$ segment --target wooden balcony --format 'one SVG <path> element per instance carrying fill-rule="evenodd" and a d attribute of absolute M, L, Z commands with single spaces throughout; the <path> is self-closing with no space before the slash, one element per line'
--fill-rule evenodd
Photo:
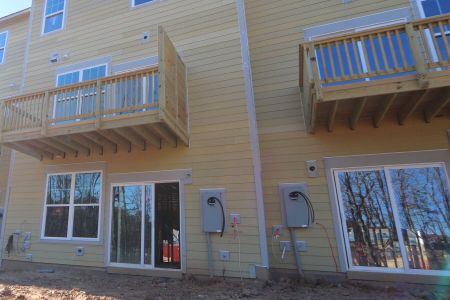
<path fill-rule="evenodd" d="M 400 125 L 404 124 L 411 115 L 421 113 L 425 122 L 430 122 L 436 117 L 449 117 L 450 101 L 450 14 L 411 22 L 369 30 L 329 37 L 300 44 L 300 78 L 299 82 L 306 124 L 308 132 L 313 133 L 317 125 L 323 124 L 331 132 L 336 122 L 345 120 L 351 129 L 355 129 L 360 118 L 372 118 L 374 127 L 379 127 L 386 116 L 395 115 Z"/>
<path fill-rule="evenodd" d="M 3 100 L 0 105 L 0 131 L 2 144 L 16 150 L 40 159 L 64 158 L 70 156 L 89 155 L 95 152 L 101 154 L 108 152 L 129 151 L 136 149 L 144 150 L 148 147 L 155 147 L 159 149 L 164 145 L 175 147 L 180 143 L 189 144 L 188 124 L 186 69 L 184 64 L 164 31 L 160 27 L 159 34 L 159 65 L 142 70 L 48 90 Z"/>

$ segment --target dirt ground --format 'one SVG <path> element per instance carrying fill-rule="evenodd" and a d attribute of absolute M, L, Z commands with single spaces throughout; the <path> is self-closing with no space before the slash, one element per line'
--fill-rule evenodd
<path fill-rule="evenodd" d="M 297 280 L 287 279 L 281 279 L 277 281 L 263 281 L 216 278 L 212 279 L 203 277 L 187 276 L 182 280 L 110 274 L 102 271 L 70 270 L 57 270 L 53 273 L 42 273 L 35 271 L 28 271 L 16 272 L 8 271 L 0 272 L 0 299 L 69 299 L 78 300 L 141 299 L 304 299 L 325 299 L 329 300 L 342 299 L 437 299 L 450 299 L 449 291 L 443 287 L 437 287 L 401 284 L 391 285 L 382 283 L 360 282 L 356 281 L 348 282 L 334 283 L 323 280 L 315 280 L 301 283 Z"/>

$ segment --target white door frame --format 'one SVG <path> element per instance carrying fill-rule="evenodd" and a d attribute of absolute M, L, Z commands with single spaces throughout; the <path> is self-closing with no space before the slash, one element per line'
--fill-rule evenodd
<path fill-rule="evenodd" d="M 154 252 L 155 232 L 154 228 L 155 212 L 155 183 L 144 183 L 140 182 L 138 183 L 123 183 L 125 184 L 117 183 L 110 185 L 110 210 L 109 221 L 108 258 L 109 266 L 117 267 L 138 268 L 150 269 L 154 269 Z M 113 202 L 113 191 L 114 187 L 129 187 L 131 186 L 137 186 L 141 188 L 141 247 L 140 264 L 120 263 L 115 263 L 111 262 L 111 247 L 110 247 L 112 232 L 111 233 L 113 218 L 112 220 Z M 151 245 L 151 264 L 145 264 L 144 256 L 145 252 L 145 196 L 145 190 L 146 186 L 152 186 L 152 214 Z"/>
<path fill-rule="evenodd" d="M 440 270 L 434 270 L 412 269 L 410 268 L 400 227 L 400 222 L 397 204 L 393 192 L 392 181 L 388 171 L 395 169 L 434 167 L 442 167 L 449 187 L 450 185 L 450 178 L 445 163 L 431 163 L 418 163 L 391 165 L 368 167 L 359 167 L 337 168 L 332 170 L 336 195 L 337 204 L 338 204 L 340 224 L 342 230 L 344 247 L 346 255 L 345 256 L 347 268 L 347 271 L 376 272 L 385 273 L 410 274 L 436 276 L 450 276 L 450 271 Z M 370 267 L 364 266 L 355 266 L 352 264 L 352 260 L 349 242 L 347 232 L 346 220 L 341 192 L 340 183 L 338 177 L 339 173 L 349 171 L 383 171 L 385 176 L 391 206 L 393 211 L 395 224 L 394 225 L 396 230 L 403 261 L 403 267 L 399 268 Z"/>
<path fill-rule="evenodd" d="M 110 267 L 120 267 L 134 269 L 159 270 L 178 272 L 186 272 L 185 237 L 185 231 L 184 212 L 185 208 L 184 201 L 184 181 L 179 179 L 172 180 L 168 179 L 166 180 L 129 181 L 125 180 L 124 181 L 118 180 L 110 181 L 109 186 L 109 194 L 108 198 L 110 202 L 109 206 L 108 223 L 108 230 L 105 251 L 105 266 Z M 152 226 L 152 264 L 150 265 L 143 264 L 142 254 L 143 256 L 143 236 L 144 232 L 141 227 L 141 264 L 111 263 L 110 259 L 111 251 L 112 224 L 113 196 L 113 186 L 134 186 L 138 185 L 141 186 L 152 185 L 153 187 L 153 197 L 152 201 L 153 207 L 152 217 L 153 215 Z M 179 243 L 180 251 L 180 269 L 162 268 L 155 267 L 155 253 L 154 249 L 155 245 L 155 229 L 154 225 L 155 217 L 155 185 L 159 183 L 178 183 L 179 189 L 179 205 L 180 213 L 179 217 L 180 227 L 180 238 Z M 132 175 L 138 176 L 146 173 L 131 173 Z M 116 174 L 124 176 L 124 180 L 127 176 L 127 174 Z M 158 172 L 148 172 L 151 173 L 160 173 Z M 140 226 L 144 226 L 142 222 Z M 165 173 L 163 170 L 161 173 Z"/>

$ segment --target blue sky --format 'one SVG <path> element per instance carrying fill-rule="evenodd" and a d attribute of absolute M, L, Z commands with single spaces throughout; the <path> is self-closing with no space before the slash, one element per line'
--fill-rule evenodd
<path fill-rule="evenodd" d="M 31 0 L 0 0 L 0 17 L 2 17 L 21 10 L 31 6 Z"/>

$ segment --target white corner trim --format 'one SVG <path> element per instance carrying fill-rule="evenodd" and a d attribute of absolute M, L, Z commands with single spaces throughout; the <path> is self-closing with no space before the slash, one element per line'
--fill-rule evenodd
<path fill-rule="evenodd" d="M 29 57 L 30 39 L 32 30 L 32 26 L 34 15 L 35 8 L 34 6 L 30 8 L 30 13 L 28 19 L 28 28 L 26 38 L 24 60 L 22 67 L 22 76 L 20 85 L 19 90 L 19 94 L 23 94 L 24 91 L 26 78 L 27 68 Z"/>
<path fill-rule="evenodd" d="M 259 142 L 257 125 L 254 94 L 252 76 L 249 45 L 246 18 L 244 0 L 236 0 L 236 6 L 239 26 L 242 61 L 248 115 L 252 154 L 255 187 L 258 221 L 259 237 L 261 261 L 261 265 L 264 267 L 269 268 L 269 261 L 268 254 L 265 218 L 263 192 L 262 183 L 262 173 Z"/>
<path fill-rule="evenodd" d="M 5 198 L 2 225 L 0 236 L 0 267 L 1 267 L 3 260 L 3 252 L 5 237 L 4 239 L 6 229 L 8 210 L 10 197 L 10 193 L 12 184 L 12 176 L 14 168 L 15 156 L 16 151 L 11 149 L 10 163 L 8 173 L 7 181 L 7 185 L 5 193 Z"/>

